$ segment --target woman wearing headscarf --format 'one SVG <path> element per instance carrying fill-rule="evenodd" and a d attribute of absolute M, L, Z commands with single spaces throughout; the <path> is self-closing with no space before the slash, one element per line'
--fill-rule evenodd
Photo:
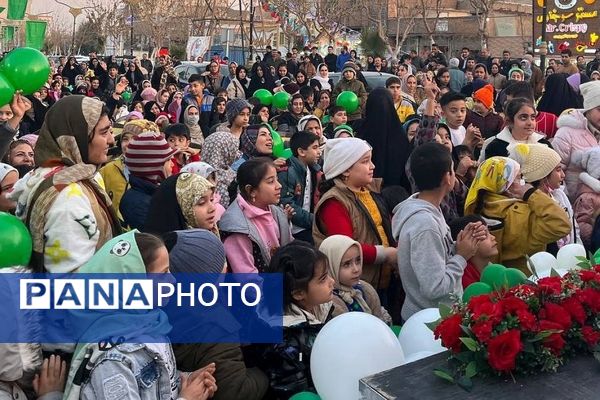
<path fill-rule="evenodd" d="M 262 399 L 268 389 L 269 383 L 267 376 L 258 368 L 247 368 L 240 345 L 235 343 L 198 343 L 194 344 L 173 345 L 177 366 L 183 371 L 193 371 L 215 362 L 218 366 L 214 373 L 214 378 L 218 381 L 219 389 L 212 398 L 216 400 L 257 400 Z M 193 230 L 178 231 L 167 234 L 165 240 L 169 252 L 170 270 L 175 273 L 202 274 L 217 274 L 223 271 L 225 264 L 225 250 L 219 239 L 209 232 L 201 229 L 191 229 Z M 212 330 L 224 329 L 229 330 L 223 324 L 224 319 L 222 313 L 218 319 L 207 323 Z"/>
<path fill-rule="evenodd" d="M 383 186 L 400 185 L 410 192 L 410 185 L 403 168 L 409 158 L 409 141 L 396 112 L 391 95 L 386 88 L 377 88 L 370 93 L 367 100 L 365 118 L 357 129 L 358 135 L 369 143 L 373 149 L 373 156 L 372 160 L 375 166 L 374 177 L 383 178 Z"/>
<path fill-rule="evenodd" d="M 185 172 L 166 178 L 152 197 L 143 230 L 152 233 L 161 235 L 172 231 L 199 228 L 206 229 L 218 236 L 216 208 L 214 204 L 214 191 L 215 187 L 210 181 L 197 174 Z"/>
<path fill-rule="evenodd" d="M 227 87 L 227 94 L 229 99 L 239 98 L 244 99 L 253 96 L 249 89 L 250 81 L 252 80 L 247 77 L 248 72 L 245 66 L 241 65 L 236 68 L 235 78 L 233 78 Z"/>
<path fill-rule="evenodd" d="M 559 240 L 571 232 L 571 226 L 568 215 L 551 197 L 521 179 L 521 169 L 519 163 L 507 157 L 491 157 L 479 166 L 476 176 L 469 190 L 465 203 L 465 215 L 478 214 L 492 221 L 488 223 L 490 231 L 496 238 L 498 245 L 498 257 L 496 261 L 508 267 L 518 268 L 527 275 L 531 275 L 525 257 L 546 250 L 546 246 Z"/>
<path fill-rule="evenodd" d="M 148 102 L 144 104 L 144 119 L 149 120 L 147 121 L 155 122 L 157 118 L 161 112 L 160 106 L 154 101 L 148 101 Z"/>
<path fill-rule="evenodd" d="M 26 223 L 33 238 L 33 251 L 30 265 L 35 272 L 70 272 L 76 270 L 93 256 L 98 249 L 120 231 L 118 220 L 111 208 L 111 202 L 97 173 L 100 166 L 107 162 L 107 151 L 114 143 L 111 124 L 106 109 L 101 101 L 83 96 L 72 95 L 62 99 L 48 110 L 36 144 L 35 163 L 38 167 L 17 182 L 9 198 L 17 202 L 16 215 Z"/>
<path fill-rule="evenodd" d="M 240 149 L 242 156 L 232 164 L 232 169 L 237 172 L 238 168 L 245 162 L 253 158 L 260 157 L 264 157 L 273 158 L 273 142 L 271 130 L 268 124 L 261 124 L 257 125 L 249 125 L 240 137 Z M 278 169 L 285 166 L 285 159 L 277 159 L 273 161 Z"/>
<path fill-rule="evenodd" d="M 209 127 L 210 125 L 210 133 L 213 133 L 217 129 L 218 125 L 226 123 L 227 121 L 225 110 L 227 101 L 224 97 L 219 96 L 214 99 L 212 104 L 212 108 L 210 114 Z"/>
<path fill-rule="evenodd" d="M 126 72 L 125 75 L 129 83 L 129 87 L 130 87 L 132 92 L 136 92 L 139 88 L 144 80 L 144 77 L 141 71 L 137 65 L 133 63 L 130 63 Z"/>
<path fill-rule="evenodd" d="M 252 68 L 251 73 L 251 77 L 248 92 L 253 95 L 255 91 L 259 89 L 266 89 L 270 91 L 274 89 L 275 85 L 275 81 L 273 77 L 270 73 L 269 66 L 265 63 L 255 63 Z"/>
<path fill-rule="evenodd" d="M 545 78 L 544 91 L 537 105 L 537 110 L 551 113 L 559 117 L 564 110 L 573 108 L 578 109 L 583 108 L 583 100 L 581 96 L 569 83 L 567 79 L 569 76 L 563 73 L 555 73 Z"/>
<path fill-rule="evenodd" d="M 326 90 L 331 91 L 334 85 L 332 80 L 329 76 L 329 70 L 326 64 L 323 63 L 318 66 L 317 70 L 317 74 L 310 80 L 319 82 L 320 86 L 320 90 Z"/>

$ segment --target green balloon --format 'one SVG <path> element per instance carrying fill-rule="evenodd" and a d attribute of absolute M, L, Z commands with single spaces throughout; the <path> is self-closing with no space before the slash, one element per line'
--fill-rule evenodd
<path fill-rule="evenodd" d="M 126 91 L 121 94 L 123 100 L 127 103 L 129 103 L 132 97 L 132 93 L 128 91 Z"/>
<path fill-rule="evenodd" d="M 525 283 L 527 280 L 527 276 L 521 271 L 517 269 L 513 268 L 507 268 L 505 272 L 506 280 L 509 288 Z"/>
<path fill-rule="evenodd" d="M 259 89 L 254 92 L 253 96 L 259 99 L 261 105 L 269 106 L 271 105 L 273 100 L 273 96 L 269 90 L 265 89 Z"/>
<path fill-rule="evenodd" d="M 280 157 L 286 159 L 286 160 L 292 157 L 293 155 L 293 154 L 290 148 L 285 148 L 281 154 Z"/>
<path fill-rule="evenodd" d="M 486 283 L 480 282 L 475 282 L 468 286 L 464 291 L 462 299 L 466 304 L 472 297 L 492 293 L 492 287 Z"/>
<path fill-rule="evenodd" d="M 482 272 L 480 281 L 487 284 L 496 290 L 500 289 L 507 286 L 506 271 L 506 267 L 498 264 L 490 264 Z"/>
<path fill-rule="evenodd" d="M 5 105 L 11 103 L 15 90 L 8 80 L 3 76 L 5 75 L 0 74 L 0 107 Z"/>
<path fill-rule="evenodd" d="M 283 152 L 284 150 L 284 145 L 283 140 L 279 134 L 279 133 L 272 129 L 270 129 L 273 142 L 273 154 L 274 156 L 279 158 Z"/>
<path fill-rule="evenodd" d="M 342 91 L 338 96 L 336 100 L 336 105 L 344 108 L 349 115 L 354 112 L 358 109 L 360 104 L 359 100 L 357 96 L 354 92 L 348 91 Z"/>
<path fill-rule="evenodd" d="M 324 115 L 326 116 L 323 116 L 322 120 L 322 124 L 324 125 L 330 122 L 330 116 L 328 115 Z"/>
<path fill-rule="evenodd" d="M 32 251 L 32 239 L 28 230 L 21 220 L 11 214 L 0 212 L 0 268 L 15 266 L 25 266 L 29 264 Z"/>
<path fill-rule="evenodd" d="M 396 337 L 400 334 L 401 330 L 402 327 L 398 325 L 393 325 L 389 327 L 391 328 L 391 329 L 394 333 Z"/>
<path fill-rule="evenodd" d="M 297 393 L 290 398 L 289 400 L 321 400 L 320 396 L 314 393 L 310 392 L 299 392 L 301 393 Z"/>
<path fill-rule="evenodd" d="M 26 95 L 32 94 L 41 88 L 48 79 L 50 71 L 50 66 L 46 57 L 38 50 L 31 48 L 24 47 L 15 49 L 8 53 L 0 63 L 0 73 L 2 73 L 16 90 L 21 90 Z"/>
<path fill-rule="evenodd" d="M 274 95 L 273 94 L 272 103 L 276 109 L 280 109 L 278 110 L 283 110 L 287 109 L 289 100 L 292 96 L 290 94 L 284 91 L 283 92 L 279 92 Z"/>

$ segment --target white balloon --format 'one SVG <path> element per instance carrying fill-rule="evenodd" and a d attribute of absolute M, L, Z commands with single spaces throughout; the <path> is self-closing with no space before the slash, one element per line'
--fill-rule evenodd
<path fill-rule="evenodd" d="M 419 351 L 421 352 L 417 352 L 405 357 L 405 360 L 403 364 L 404 365 L 417 361 L 421 359 L 429 357 L 437 353 L 429 351 Z"/>
<path fill-rule="evenodd" d="M 583 245 L 579 244 L 568 244 L 559 249 L 557 256 L 558 269 L 564 269 L 569 270 L 575 268 L 580 261 L 575 257 L 587 257 L 586 251 Z"/>
<path fill-rule="evenodd" d="M 320 397 L 324 400 L 357 400 L 359 396 L 359 379 L 390 369 L 400 365 L 405 361 L 401 346 L 391 329 L 381 320 L 369 314 L 361 312 L 349 312 L 341 315 L 328 322 L 318 334 L 312 348 L 310 364 L 312 378 L 316 389 Z"/>
<path fill-rule="evenodd" d="M 436 321 L 441 317 L 438 308 L 429 308 L 420 311 L 412 315 L 401 328 L 398 338 L 404 353 L 405 357 L 418 353 L 426 351 L 435 354 L 448 350 L 441 345 L 441 339 L 435 340 L 433 332 L 424 324 Z"/>
<path fill-rule="evenodd" d="M 539 278 L 549 277 L 552 269 L 558 269 L 558 263 L 555 257 L 551 254 L 547 252 L 538 252 L 530 257 L 530 260 L 533 266 L 529 265 L 531 269 L 535 268 L 535 272 Z M 536 276 L 534 274 L 533 278 Z"/>

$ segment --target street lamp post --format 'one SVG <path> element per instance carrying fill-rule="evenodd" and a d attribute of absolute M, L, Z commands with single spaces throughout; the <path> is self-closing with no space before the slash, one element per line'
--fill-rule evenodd
<path fill-rule="evenodd" d="M 83 12 L 80 8 L 71 8 L 70 7 L 69 12 L 73 17 L 73 21 L 72 40 L 71 49 L 70 53 L 74 55 L 75 47 L 76 24 L 77 17 Z"/>

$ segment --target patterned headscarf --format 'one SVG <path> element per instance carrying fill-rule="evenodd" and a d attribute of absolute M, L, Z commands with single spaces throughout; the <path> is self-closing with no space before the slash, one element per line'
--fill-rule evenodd
<path fill-rule="evenodd" d="M 176 198 L 186 222 L 189 228 L 197 228 L 194 212 L 194 207 L 202 196 L 206 195 L 209 190 L 214 190 L 215 186 L 206 179 L 197 174 L 187 173 L 183 172 L 178 176 L 175 190 Z"/>
<path fill-rule="evenodd" d="M 270 156 L 270 154 L 263 154 L 258 151 L 256 147 L 256 143 L 259 135 L 260 128 L 263 127 L 270 128 L 266 125 L 262 124 L 260 125 L 252 125 L 247 128 L 243 132 L 240 137 L 240 151 L 249 158 L 252 158 L 262 156 Z"/>
<path fill-rule="evenodd" d="M 514 182 L 520 169 L 518 162 L 506 157 L 491 157 L 479 166 L 474 180 L 469 190 L 465 203 L 465 215 L 473 214 L 480 194 L 482 190 L 496 194 L 500 194 L 506 191 Z"/>

